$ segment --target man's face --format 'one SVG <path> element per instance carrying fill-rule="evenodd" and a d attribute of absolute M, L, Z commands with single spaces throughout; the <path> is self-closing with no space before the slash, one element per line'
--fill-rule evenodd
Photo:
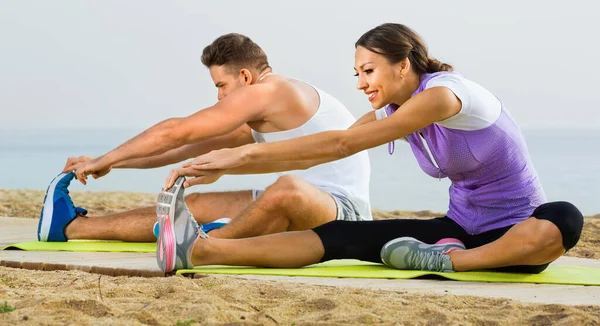
<path fill-rule="evenodd" d="M 219 101 L 232 92 L 240 87 L 244 86 L 240 77 L 240 73 L 233 69 L 224 65 L 220 66 L 214 65 L 209 68 L 211 77 L 214 83 L 218 90 L 218 99 Z"/>

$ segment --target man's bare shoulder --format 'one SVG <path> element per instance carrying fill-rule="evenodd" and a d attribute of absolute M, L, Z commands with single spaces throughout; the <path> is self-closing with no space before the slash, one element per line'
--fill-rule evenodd
<path fill-rule="evenodd" d="M 298 82 L 290 78 L 280 75 L 272 75 L 257 83 L 256 86 L 263 86 L 270 89 L 275 92 L 282 91 L 289 91 L 293 90 Z"/>
<path fill-rule="evenodd" d="M 311 97 L 315 94 L 315 89 L 309 84 L 305 82 L 291 78 L 281 75 L 274 75 L 270 76 L 256 85 L 263 84 L 269 87 L 275 97 L 291 99 L 303 99 L 307 97 Z"/>
<path fill-rule="evenodd" d="M 257 83 L 249 86 L 248 89 L 252 93 L 252 97 L 254 97 L 262 103 L 267 105 L 271 108 L 281 105 L 287 106 L 298 101 L 301 101 L 305 94 L 304 95 L 303 85 L 309 86 L 302 82 L 280 75 L 271 75 Z"/>
<path fill-rule="evenodd" d="M 299 80 L 280 75 L 271 75 L 260 82 L 270 87 L 270 97 L 268 106 L 264 112 L 264 120 L 270 121 L 273 125 L 273 130 L 285 130 L 297 127 L 313 116 L 318 109 L 320 102 L 320 97 L 316 89 L 309 84 Z"/>

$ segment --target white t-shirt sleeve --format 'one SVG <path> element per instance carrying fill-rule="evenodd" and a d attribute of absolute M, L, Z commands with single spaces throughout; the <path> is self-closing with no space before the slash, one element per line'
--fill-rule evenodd
<path fill-rule="evenodd" d="M 375 111 L 376 119 L 376 120 L 380 120 L 387 117 L 388 115 L 386 111 L 386 107 L 384 107 Z"/>
<path fill-rule="evenodd" d="M 481 86 L 457 74 L 443 74 L 430 79 L 426 86 L 426 89 L 442 86 L 448 88 L 455 94 L 462 104 L 461 110 L 455 115 L 445 120 L 436 122 L 437 124 L 450 129 L 467 130 L 477 130 L 485 128 L 491 125 L 497 120 L 501 113 L 501 103 L 493 94 Z"/>

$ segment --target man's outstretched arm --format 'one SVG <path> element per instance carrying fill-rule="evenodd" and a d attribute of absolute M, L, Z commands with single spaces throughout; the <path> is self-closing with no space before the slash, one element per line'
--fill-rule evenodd
<path fill-rule="evenodd" d="M 232 148 L 256 142 L 252 136 L 250 128 L 246 123 L 239 128 L 228 134 L 204 140 L 194 144 L 190 144 L 174 149 L 168 151 L 162 154 L 143 158 L 130 159 L 114 165 L 113 168 L 132 169 L 148 169 L 161 167 L 172 164 L 178 163 L 183 161 L 214 150 L 225 148 Z M 69 157 L 62 172 L 67 173 L 75 170 L 96 158 L 85 156 Z"/>
<path fill-rule="evenodd" d="M 254 143 L 255 141 L 252 136 L 250 127 L 245 124 L 234 131 L 228 134 L 211 138 L 192 144 L 188 144 L 178 148 L 170 150 L 162 154 L 144 158 L 139 158 L 127 160 L 113 166 L 113 168 L 144 169 L 148 169 L 161 167 L 172 164 L 178 163 L 183 161 L 214 150 L 225 148 L 232 148 L 248 144 Z"/>
<path fill-rule="evenodd" d="M 87 163 L 78 169 L 76 173 L 78 179 L 84 183 L 87 175 L 91 175 L 97 178 L 107 174 L 113 166 L 121 164 L 128 160 L 153 156 L 162 154 L 170 150 L 211 138 L 230 133 L 249 121 L 262 120 L 264 111 L 273 95 L 272 85 L 260 84 L 243 87 L 229 95 L 213 106 L 205 109 L 185 118 L 172 118 L 159 123 L 104 155 Z"/>

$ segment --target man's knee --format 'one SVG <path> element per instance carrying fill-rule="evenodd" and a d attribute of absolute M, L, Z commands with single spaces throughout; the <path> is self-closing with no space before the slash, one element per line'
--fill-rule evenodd
<path fill-rule="evenodd" d="M 290 205 L 299 206 L 306 201 L 307 197 L 306 191 L 307 189 L 305 185 L 306 181 L 294 176 L 286 175 L 280 177 L 274 184 L 266 188 L 265 192 L 261 196 L 263 201 L 274 207 L 288 206 Z"/>
<path fill-rule="evenodd" d="M 198 198 L 202 195 L 199 193 L 193 193 L 186 195 L 185 198 L 186 205 L 190 206 L 197 202 L 200 199 Z"/>
<path fill-rule="evenodd" d="M 301 187 L 307 183 L 307 182 L 300 178 L 296 176 L 290 175 L 286 175 L 279 177 L 276 181 L 271 187 L 289 189 L 293 190 L 296 189 L 303 188 Z"/>

